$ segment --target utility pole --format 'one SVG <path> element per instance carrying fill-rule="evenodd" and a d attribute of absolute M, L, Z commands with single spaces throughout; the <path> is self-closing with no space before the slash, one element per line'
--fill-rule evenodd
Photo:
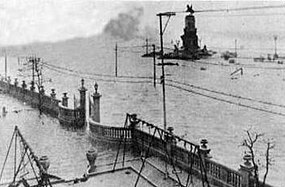
<path fill-rule="evenodd" d="M 115 77 L 117 77 L 117 55 L 118 47 L 116 42 L 115 49 Z"/>
<path fill-rule="evenodd" d="M 35 83 L 34 76 L 35 78 L 35 73 L 34 75 L 35 69 L 35 59 L 32 59 L 32 82 Z"/>
<path fill-rule="evenodd" d="M 5 55 L 5 80 L 7 80 L 7 57 L 6 50 L 4 51 Z"/>
<path fill-rule="evenodd" d="M 235 39 L 235 57 L 237 57 L 237 39 Z"/>
<path fill-rule="evenodd" d="M 156 58 L 155 49 L 155 45 L 154 44 L 152 45 L 153 49 L 153 69 L 154 67 L 153 72 L 154 86 L 155 88 L 156 86 Z"/>
<path fill-rule="evenodd" d="M 277 35 L 274 35 L 274 39 L 275 47 L 274 59 L 277 59 L 278 58 L 277 51 Z"/>
<path fill-rule="evenodd" d="M 171 16 L 176 14 L 168 13 L 160 13 L 156 15 L 159 16 L 160 31 L 160 35 L 161 53 L 161 62 L 162 72 L 161 81 L 162 85 L 163 103 L 163 123 L 164 131 L 166 131 L 167 124 L 166 119 L 166 107 L 165 90 L 165 80 L 164 63 L 164 59 L 163 42 L 163 32 L 164 32 L 162 28 L 162 16 L 168 16 L 170 19 L 170 15 Z M 168 178 L 168 169 L 167 162 L 165 162 L 165 178 Z M 165 136 L 164 138 L 166 138 Z"/>
<path fill-rule="evenodd" d="M 163 122 L 164 130 L 166 131 L 167 122 L 166 121 L 166 111 L 165 94 L 165 80 L 164 63 L 164 58 L 163 43 L 163 39 L 162 22 L 162 14 L 158 14 L 159 18 L 160 26 L 160 36 L 161 50 L 161 54 L 162 74 L 161 81 L 162 85 L 163 99 Z"/>
<path fill-rule="evenodd" d="M 146 55 L 148 55 L 148 38 L 146 38 Z"/>

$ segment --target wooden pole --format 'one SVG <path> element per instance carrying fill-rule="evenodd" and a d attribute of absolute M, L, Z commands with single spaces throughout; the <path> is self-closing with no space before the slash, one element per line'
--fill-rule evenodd
<path fill-rule="evenodd" d="M 235 55 L 237 58 L 237 39 L 235 39 Z"/>
<path fill-rule="evenodd" d="M 6 49 L 5 52 L 5 80 L 7 80 L 7 58 Z"/>
<path fill-rule="evenodd" d="M 115 77 L 117 77 L 117 55 L 118 47 L 116 42 L 115 49 Z"/>
<path fill-rule="evenodd" d="M 160 35 L 161 51 L 161 61 L 162 67 L 161 65 L 162 69 L 162 81 L 161 79 L 162 84 L 163 100 L 163 121 L 164 129 L 166 132 L 166 125 L 167 127 L 166 118 L 166 111 L 165 94 L 165 79 L 164 64 L 164 60 L 163 43 L 163 39 L 162 22 L 162 16 L 163 15 L 159 14 L 160 28 Z"/>
<path fill-rule="evenodd" d="M 146 53 L 148 56 L 148 38 L 146 38 Z"/>
<path fill-rule="evenodd" d="M 161 52 L 160 56 L 161 54 L 162 74 L 161 81 L 162 85 L 163 101 L 163 125 L 165 132 L 166 130 L 167 125 L 166 118 L 166 107 L 165 90 L 165 79 L 164 64 L 164 60 L 163 43 L 163 39 L 162 22 L 162 14 L 158 14 L 159 18 L 160 26 L 160 36 Z M 168 178 L 168 169 L 167 162 L 165 162 L 165 178 Z"/>
<path fill-rule="evenodd" d="M 31 59 L 32 61 L 32 80 L 34 84 L 35 82 L 34 78 L 35 76 L 35 72 L 34 74 L 35 70 L 35 60 L 37 59 Z"/>
<path fill-rule="evenodd" d="M 273 55 L 277 56 L 277 36 L 275 34 L 274 38 L 275 46 L 275 54 Z"/>
<path fill-rule="evenodd" d="M 155 46 L 153 43 L 152 47 L 153 45 L 153 75 L 154 87 L 156 87 L 156 59 L 155 50 Z"/>

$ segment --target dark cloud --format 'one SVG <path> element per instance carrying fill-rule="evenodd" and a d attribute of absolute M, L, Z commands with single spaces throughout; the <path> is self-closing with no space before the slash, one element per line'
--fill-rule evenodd
<path fill-rule="evenodd" d="M 133 9 L 127 13 L 120 13 L 117 18 L 113 19 L 111 19 L 105 27 L 104 30 L 105 33 L 109 34 L 114 37 L 123 39 L 124 40 L 130 40 L 134 38 L 139 35 L 140 23 L 142 14 L 143 16 L 143 8 L 135 8 Z"/>

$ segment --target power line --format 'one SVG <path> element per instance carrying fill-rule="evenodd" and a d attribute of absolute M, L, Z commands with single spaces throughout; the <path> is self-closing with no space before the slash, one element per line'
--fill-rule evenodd
<path fill-rule="evenodd" d="M 213 93 L 217 94 L 231 97 L 250 101 L 268 105 L 280 107 L 285 108 L 285 105 L 277 104 L 276 104 L 269 102 L 257 100 L 250 98 L 245 97 L 232 94 L 224 93 L 226 92 L 217 91 L 186 83 L 184 83 L 174 80 L 167 79 L 167 81 L 174 83 L 175 84 L 171 84 L 167 83 L 166 85 L 172 87 L 192 93 L 206 97 L 223 102 L 240 106 L 260 111 L 278 115 L 285 116 L 285 114 L 283 113 L 276 112 L 269 110 L 260 108 L 253 106 L 248 105 L 220 98 L 209 95 L 192 90 L 187 89 L 180 86 L 179 85 L 187 86 L 193 88 Z M 71 76 L 76 76 L 76 77 L 80 76 L 80 77 L 92 80 L 100 81 L 104 82 L 108 82 L 133 83 L 141 83 L 141 84 L 145 83 L 149 84 L 152 83 L 152 77 L 148 77 L 126 76 L 120 76 L 116 77 L 111 75 L 108 75 L 108 80 L 106 76 L 101 76 L 101 78 L 90 77 L 93 76 L 95 75 L 90 73 L 85 73 L 71 70 L 71 69 L 59 67 L 60 66 L 47 66 L 45 63 L 45 67 L 53 71 L 55 71 L 61 74 L 67 74 Z M 142 80 L 123 80 L 123 78 L 132 79 L 144 79 Z M 97 76 L 101 75 L 99 74 L 95 74 Z"/>
<path fill-rule="evenodd" d="M 210 92 L 222 95 L 236 98 L 250 101 L 259 103 L 273 106 L 282 107 L 280 108 L 285 108 L 285 105 L 277 104 L 276 104 L 269 102 L 257 100 L 250 98 L 236 95 L 232 94 L 229 94 L 221 91 L 217 91 L 206 88 L 200 87 L 201 86 L 196 86 L 192 84 L 184 83 L 178 81 L 172 80 L 167 79 L 167 81 L 168 81 L 178 84 L 191 87 L 192 88 L 194 88 Z"/>
<path fill-rule="evenodd" d="M 269 110 L 256 107 L 248 105 L 242 104 L 243 103 L 238 103 L 224 99 L 219 98 L 212 96 L 197 92 L 192 90 L 186 89 L 182 87 L 167 83 L 166 84 L 166 85 L 172 87 L 176 88 L 180 90 L 184 90 L 184 91 L 192 93 L 198 95 L 210 98 L 216 100 L 231 104 L 244 107 L 247 108 L 249 108 L 255 110 L 264 112 L 273 114 L 283 116 L 285 116 L 285 114 L 283 113 L 276 112 Z"/>
<path fill-rule="evenodd" d="M 116 79 L 115 76 L 111 77 L 115 79 L 96 78 L 92 77 L 91 77 L 86 74 L 80 74 L 75 72 L 59 70 L 58 69 L 47 66 L 44 66 L 47 68 L 53 71 L 57 72 L 61 74 L 66 74 L 72 76 L 86 78 L 86 79 L 99 81 L 106 82 L 113 82 L 130 83 L 152 83 L 152 82 L 150 79 L 149 81 L 145 80 L 140 80 L 142 81 L 138 80 L 136 81 L 124 80 Z M 131 78 L 126 76 L 124 77 L 126 78 Z M 119 75 L 118 78 L 120 78 Z M 125 78 L 123 77 L 121 77 L 121 78 Z"/>

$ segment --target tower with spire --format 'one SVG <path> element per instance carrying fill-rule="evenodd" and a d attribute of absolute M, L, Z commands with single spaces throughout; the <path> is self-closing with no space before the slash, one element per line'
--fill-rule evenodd
<path fill-rule="evenodd" d="M 188 7 L 188 9 L 186 10 L 191 13 L 185 17 L 185 24 L 184 33 L 181 37 L 181 38 L 183 42 L 183 49 L 188 52 L 192 53 L 197 51 L 199 49 L 198 42 L 197 29 L 195 26 L 195 18 L 193 14 L 194 12 L 191 5 L 191 7 Z M 189 11 L 188 10 L 189 9 Z"/>

